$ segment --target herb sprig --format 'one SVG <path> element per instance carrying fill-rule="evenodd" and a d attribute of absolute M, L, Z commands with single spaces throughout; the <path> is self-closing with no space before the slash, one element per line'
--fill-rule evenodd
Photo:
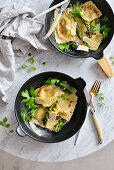
<path fill-rule="evenodd" d="M 96 31 L 100 30 L 99 20 L 93 20 L 91 23 L 91 31 Z"/>
<path fill-rule="evenodd" d="M 110 58 L 112 61 L 114 58 L 114 57 L 110 57 Z M 114 64 L 114 61 L 111 62 L 113 63 L 111 64 Z"/>
<path fill-rule="evenodd" d="M 60 82 L 60 80 L 55 78 L 50 78 L 44 82 L 44 85 L 49 85 L 56 84 L 58 86 L 63 88 L 63 90 L 66 90 L 70 93 L 72 93 L 72 89 L 71 91 L 70 87 L 68 87 L 68 85 L 64 82 Z"/>
<path fill-rule="evenodd" d="M 7 123 L 8 119 L 7 117 L 4 117 L 2 121 L 0 121 L 0 126 L 2 126 L 3 127 L 5 132 L 7 136 L 9 136 L 11 135 L 9 134 L 14 132 L 14 130 L 11 130 L 7 131 L 6 128 L 8 129 L 10 126 L 10 125 L 11 124 Z"/>
<path fill-rule="evenodd" d="M 69 45 L 65 43 L 63 43 L 57 47 L 61 50 L 65 50 L 64 51 L 66 54 L 69 48 Z"/>
<path fill-rule="evenodd" d="M 35 70 L 36 70 L 35 64 L 36 62 L 33 57 L 31 53 L 29 53 L 28 56 L 32 56 L 29 60 L 30 65 L 27 65 L 23 64 L 22 67 L 24 69 L 29 67 L 31 72 Z"/>
<path fill-rule="evenodd" d="M 111 28 L 107 27 L 106 24 L 101 27 L 101 31 L 103 35 L 103 39 L 104 38 L 108 37 L 108 35 L 111 30 Z"/>
<path fill-rule="evenodd" d="M 20 102 L 25 103 L 26 106 L 28 106 L 28 109 L 27 110 L 24 108 L 21 109 L 22 115 L 21 113 L 21 117 L 23 121 L 27 121 L 27 122 L 33 118 L 34 119 L 35 119 L 34 114 L 34 113 L 37 109 L 37 108 L 41 106 L 42 105 L 35 104 L 35 98 L 37 95 L 37 94 L 33 87 L 31 86 L 29 93 L 28 90 L 26 90 L 21 93 L 21 96 L 25 98 Z"/>
<path fill-rule="evenodd" d="M 103 20 L 102 18 L 102 21 L 107 22 L 109 20 L 107 16 L 104 16 Z"/>
<path fill-rule="evenodd" d="M 102 93 L 97 93 L 98 98 L 99 100 L 98 104 L 101 105 L 105 104 L 104 103 L 103 100 L 104 102 L 104 94 Z"/>

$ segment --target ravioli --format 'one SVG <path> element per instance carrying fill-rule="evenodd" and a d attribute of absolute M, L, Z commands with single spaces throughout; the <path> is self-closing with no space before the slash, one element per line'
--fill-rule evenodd
<path fill-rule="evenodd" d="M 38 91 L 37 96 L 35 99 L 35 101 L 37 104 L 41 104 L 45 107 L 49 107 L 50 106 L 55 102 L 57 101 L 59 95 L 60 97 L 64 92 L 59 89 L 61 88 L 59 88 L 53 84 L 54 85 L 46 85 L 42 86 L 42 88 Z"/>
<path fill-rule="evenodd" d="M 91 50 L 92 50 L 96 51 L 98 48 L 103 38 L 102 34 L 97 32 L 96 33 L 94 36 L 93 34 L 91 38 L 86 37 L 88 36 L 83 37 L 83 41 L 84 41 L 89 44 Z"/>
<path fill-rule="evenodd" d="M 50 130 L 52 131 L 55 125 L 57 124 L 58 120 L 56 119 L 57 115 L 57 112 L 52 111 L 50 114 L 50 116 L 47 122 L 45 127 Z"/>
<path fill-rule="evenodd" d="M 72 41 L 75 41 L 76 37 L 75 38 L 76 32 L 76 22 L 73 22 L 75 21 L 71 18 L 69 19 L 68 17 L 69 13 L 73 10 L 69 8 L 67 8 L 64 13 L 61 17 L 58 24 L 57 25 L 56 29 L 55 30 L 55 38 L 57 43 L 60 44 Z M 54 13 L 54 20 L 57 15 L 59 11 L 59 9 L 57 8 Z"/>
<path fill-rule="evenodd" d="M 35 112 L 35 116 L 39 123 L 42 124 L 42 120 L 43 120 L 46 113 L 46 109 L 45 111 L 44 107 L 39 107 Z"/>
<path fill-rule="evenodd" d="M 65 120 L 69 121 L 74 111 L 75 107 L 77 103 L 77 98 L 78 98 L 75 94 L 71 94 L 68 96 L 68 100 L 66 99 L 64 100 L 63 98 L 59 98 L 58 101 L 58 103 L 60 107 L 63 111 L 62 115 L 63 114 L 64 115 L 65 119 Z"/>
<path fill-rule="evenodd" d="M 85 36 L 85 32 L 87 31 L 87 28 L 86 28 L 84 23 L 83 23 L 81 18 L 77 16 L 75 19 L 75 20 L 78 24 L 79 27 L 81 31 L 82 37 Z"/>
<path fill-rule="evenodd" d="M 90 22 L 95 19 L 99 18 L 102 14 L 101 12 L 97 7 L 92 1 L 89 1 L 85 3 L 82 5 L 82 15 L 83 19 L 88 20 L 86 21 Z"/>

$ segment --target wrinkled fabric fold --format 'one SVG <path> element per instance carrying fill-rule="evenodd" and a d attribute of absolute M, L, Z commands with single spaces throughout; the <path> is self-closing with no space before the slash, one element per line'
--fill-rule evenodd
<path fill-rule="evenodd" d="M 15 78 L 15 54 L 20 56 L 24 56 L 29 50 L 32 45 L 35 49 L 46 50 L 47 50 L 46 46 L 44 45 L 38 37 L 39 33 L 42 29 L 43 25 L 36 20 L 32 18 L 36 15 L 35 13 L 32 9 L 14 4 L 9 4 L 4 7 L 0 8 L 0 96 L 4 102 L 8 102 L 7 96 L 7 92 L 9 88 L 12 84 Z"/>

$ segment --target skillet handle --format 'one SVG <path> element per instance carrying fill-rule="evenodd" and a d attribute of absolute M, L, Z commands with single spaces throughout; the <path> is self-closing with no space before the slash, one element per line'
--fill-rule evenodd
<path fill-rule="evenodd" d="M 80 77 L 74 80 L 79 84 L 80 84 L 83 89 L 85 88 L 86 84 L 85 80 Z"/>
<path fill-rule="evenodd" d="M 27 135 L 25 133 L 20 126 L 18 126 L 16 130 L 16 132 L 19 136 L 23 137 Z"/>
<path fill-rule="evenodd" d="M 97 60 L 102 59 L 104 55 L 102 50 L 101 52 L 100 52 L 97 54 L 92 56 L 93 58 Z"/>

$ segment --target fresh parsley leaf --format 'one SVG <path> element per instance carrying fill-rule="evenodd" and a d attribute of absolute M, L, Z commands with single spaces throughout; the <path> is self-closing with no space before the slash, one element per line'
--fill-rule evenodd
<path fill-rule="evenodd" d="M 21 114 L 21 117 L 23 121 L 25 121 L 25 117 L 26 115 L 25 114 Z"/>
<path fill-rule="evenodd" d="M 109 35 L 108 34 L 111 30 L 111 28 L 108 28 L 106 25 L 106 24 L 102 26 L 101 29 L 103 36 L 103 38 L 105 38 Z"/>
<path fill-rule="evenodd" d="M 30 106 L 34 104 L 34 97 L 33 99 L 29 99 L 26 103 L 26 106 Z"/>
<path fill-rule="evenodd" d="M 50 78 L 44 82 L 44 85 L 48 85 L 57 84 L 59 83 L 59 80 L 55 78 Z"/>
<path fill-rule="evenodd" d="M 64 100 L 69 100 L 68 95 L 69 94 L 63 94 L 60 96 L 58 96 L 58 98 L 62 98 Z"/>
<path fill-rule="evenodd" d="M 13 130 L 10 130 L 9 132 L 7 132 L 6 128 L 9 128 L 10 127 L 10 124 L 6 122 L 8 121 L 8 118 L 6 117 L 4 117 L 2 121 L 0 121 L 0 125 L 3 126 L 5 132 L 9 136 L 9 133 L 11 133 L 10 131 L 13 131 Z M 7 124 L 6 124 L 7 123 Z M 13 132 L 12 133 L 13 133 Z"/>
<path fill-rule="evenodd" d="M 4 119 L 3 117 L 3 122 L 5 125 L 8 119 L 6 116 Z"/>
<path fill-rule="evenodd" d="M 10 124 L 6 124 L 5 127 L 8 128 L 10 127 Z"/>
<path fill-rule="evenodd" d="M 59 45 L 58 48 L 62 50 L 64 50 L 64 46 L 63 45 Z"/>
<path fill-rule="evenodd" d="M 9 133 L 13 133 L 14 131 L 15 130 L 10 130 Z"/>
<path fill-rule="evenodd" d="M 28 66 L 24 64 L 23 63 L 22 68 L 27 68 Z"/>
<path fill-rule="evenodd" d="M 70 8 L 72 9 L 72 14 L 74 18 L 74 20 L 77 16 L 81 17 L 82 6 L 83 5 L 79 3 L 81 2 L 77 1 L 76 4 L 72 4 L 74 5 L 70 4 Z"/>
<path fill-rule="evenodd" d="M 4 126 L 4 125 L 3 121 L 0 121 L 0 125 L 3 126 Z"/>
<path fill-rule="evenodd" d="M 26 103 L 29 99 L 24 99 L 20 102 L 22 103 Z"/>
<path fill-rule="evenodd" d="M 65 43 L 62 44 L 57 47 L 62 50 L 64 50 L 64 51 L 66 54 L 69 48 L 69 45 Z"/>
<path fill-rule="evenodd" d="M 102 21 L 107 22 L 109 20 L 107 16 L 104 16 L 103 20 L 102 18 Z"/>
<path fill-rule="evenodd" d="M 112 64 L 114 64 L 114 61 L 112 61 Z"/>
<path fill-rule="evenodd" d="M 47 62 L 42 62 L 42 65 L 45 65 L 46 63 Z"/>
<path fill-rule="evenodd" d="M 110 57 L 110 59 L 114 59 L 114 57 Z"/>
<path fill-rule="evenodd" d="M 31 119 L 30 118 L 27 114 L 25 117 L 25 121 L 27 122 Z"/>
<path fill-rule="evenodd" d="M 78 0 L 76 3 L 76 6 L 80 6 L 80 2 Z"/>
<path fill-rule="evenodd" d="M 30 61 L 31 64 L 34 64 L 34 58 L 32 56 L 29 61 Z"/>
<path fill-rule="evenodd" d="M 101 105 L 105 103 L 103 103 L 104 99 L 104 94 L 102 93 L 96 93 L 96 95 L 97 95 L 99 100 L 98 104 Z"/>
<path fill-rule="evenodd" d="M 37 95 L 37 93 L 33 87 L 31 86 L 30 90 L 30 94 L 32 97 L 36 97 Z"/>
<path fill-rule="evenodd" d="M 21 109 L 22 115 L 21 113 L 21 117 L 23 121 L 27 121 L 27 122 L 33 118 L 34 120 L 35 118 L 33 114 L 36 110 L 37 108 L 41 106 L 40 104 L 36 105 L 35 102 L 35 98 L 37 95 L 37 94 L 33 87 L 31 86 L 29 93 L 28 90 L 26 90 L 21 93 L 23 97 L 26 97 L 26 99 L 24 99 L 20 102 L 25 103 L 26 106 L 29 106 L 27 110 L 24 108 Z M 30 97 L 29 95 L 30 92 Z"/>
<path fill-rule="evenodd" d="M 30 97 L 28 91 L 29 90 L 26 90 L 22 92 L 21 95 L 21 96 L 26 98 L 29 99 L 30 99 Z"/>
<path fill-rule="evenodd" d="M 99 25 L 95 25 L 91 27 L 91 31 L 96 31 L 100 30 L 100 26 Z"/>
<path fill-rule="evenodd" d="M 21 112 L 25 114 L 27 114 L 26 109 L 25 108 L 21 108 Z"/>
<path fill-rule="evenodd" d="M 35 66 L 33 65 L 34 66 L 30 67 L 30 71 L 32 72 L 32 71 L 36 70 Z"/>
<path fill-rule="evenodd" d="M 31 56 L 33 54 L 29 53 L 28 52 L 28 56 Z"/>

